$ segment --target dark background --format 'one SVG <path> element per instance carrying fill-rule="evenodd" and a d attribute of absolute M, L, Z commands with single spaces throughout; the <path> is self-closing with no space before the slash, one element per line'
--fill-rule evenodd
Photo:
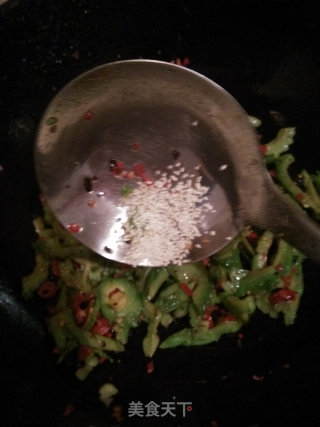
<path fill-rule="evenodd" d="M 193 409 L 185 419 L 176 420 L 168 416 L 161 419 L 139 419 L 129 425 L 208 426 L 213 419 L 220 426 L 317 425 L 319 418 L 319 363 L 320 349 L 318 304 L 320 279 L 320 268 L 309 261 L 305 262 L 305 291 L 296 325 L 284 328 L 282 322 L 259 315 L 243 330 L 244 337 L 240 348 L 235 337 L 228 337 L 215 344 L 202 348 L 158 352 L 155 357 L 155 372 L 147 376 L 141 348 L 141 332 L 136 332 L 130 340 L 126 354 L 111 368 L 101 365 L 84 384 L 74 380 L 72 367 L 67 364 L 57 367 L 51 351 L 52 343 L 46 332 L 44 320 L 45 311 L 37 300 L 26 303 L 20 298 L 20 281 L 33 267 L 33 255 L 31 243 L 34 238 L 32 219 L 39 210 L 38 191 L 33 168 L 33 143 L 36 129 L 44 109 L 60 88 L 79 74 L 95 66 L 121 59 L 147 58 L 167 61 L 188 57 L 191 62 L 189 67 L 211 78 L 228 90 L 250 114 L 263 118 L 265 139 L 272 137 L 281 123 L 296 126 L 297 132 L 293 150 L 298 163 L 312 171 L 320 167 L 319 149 L 320 133 L 319 119 L 320 95 L 319 17 L 317 2 L 259 1 L 222 1 L 54 0 L 10 0 L 0 7 L 0 106 L 1 254 L 0 323 L 1 425 L 10 426 L 109 426 L 109 412 L 96 400 L 99 386 L 110 379 L 121 391 L 117 399 L 127 411 L 128 402 L 140 400 L 146 404 L 152 400 L 159 404 L 164 401 L 193 401 Z M 75 412 L 68 419 L 61 416 L 67 403 L 74 403 Z M 279 124 L 270 111 L 279 111 L 286 118 Z"/>

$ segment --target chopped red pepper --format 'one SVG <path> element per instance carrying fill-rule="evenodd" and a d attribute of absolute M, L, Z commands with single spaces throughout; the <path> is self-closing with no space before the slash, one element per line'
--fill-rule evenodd
<path fill-rule="evenodd" d="M 134 166 L 133 170 L 136 176 L 141 178 L 143 181 L 147 181 L 149 180 L 146 174 L 144 166 L 142 163 L 139 163 Z"/>
<path fill-rule="evenodd" d="M 180 288 L 187 294 L 185 295 L 192 296 L 192 290 L 184 283 L 180 283 Z"/>
<path fill-rule="evenodd" d="M 69 404 L 65 407 L 63 415 L 66 417 L 70 416 L 74 411 L 75 409 L 73 404 Z"/>
<path fill-rule="evenodd" d="M 93 113 L 90 111 L 86 112 L 84 115 L 84 119 L 89 121 L 90 120 L 93 118 Z"/>
<path fill-rule="evenodd" d="M 203 259 L 202 262 L 204 266 L 207 266 L 210 260 L 210 259 L 211 258 L 207 257 Z"/>
<path fill-rule="evenodd" d="M 260 151 L 262 155 L 266 155 L 267 151 L 267 147 L 268 149 L 267 145 L 263 144 L 260 144 L 259 147 Z"/>
<path fill-rule="evenodd" d="M 255 242 L 257 241 L 259 237 L 258 233 L 257 233 L 253 231 L 249 234 L 248 238 L 250 241 Z"/>
<path fill-rule="evenodd" d="M 78 224 L 74 223 L 70 223 L 67 227 L 68 228 L 70 232 L 74 233 L 78 233 L 82 231 L 84 229 Z"/>
<path fill-rule="evenodd" d="M 272 178 L 276 178 L 277 174 L 277 171 L 275 169 L 271 169 L 270 168 L 269 173 Z"/>
<path fill-rule="evenodd" d="M 292 278 L 292 275 L 290 274 L 286 275 L 283 275 L 281 278 L 283 282 L 286 287 L 290 287 Z"/>
<path fill-rule="evenodd" d="M 84 294 L 86 293 L 80 291 L 76 296 L 74 300 L 72 305 L 72 309 L 77 325 L 81 325 L 84 324 L 88 316 L 89 312 L 90 309 L 94 302 L 94 297 L 92 293 L 88 294 Z"/>
<path fill-rule="evenodd" d="M 153 372 L 154 370 L 154 361 L 151 361 L 147 363 L 147 373 L 149 374 Z"/>
<path fill-rule="evenodd" d="M 97 320 L 93 327 L 92 326 L 91 332 L 95 334 L 98 334 L 103 336 L 110 337 L 112 336 L 111 325 L 108 319 L 104 318 L 105 317 L 99 316 Z"/>
<path fill-rule="evenodd" d="M 108 294 L 108 298 L 110 299 L 116 294 L 119 292 L 121 292 L 119 288 L 116 288 Z"/>
<path fill-rule="evenodd" d="M 136 151 L 140 149 L 141 145 L 140 142 L 137 141 L 133 143 L 132 148 L 132 149 Z"/>
<path fill-rule="evenodd" d="M 124 164 L 123 162 L 118 160 L 114 160 L 112 159 L 109 164 L 109 168 L 110 172 L 114 175 L 120 175 L 124 170 Z"/>
<path fill-rule="evenodd" d="M 58 347 L 54 347 L 52 350 L 52 353 L 55 354 L 60 354 L 61 352 L 61 351 Z"/>
<path fill-rule="evenodd" d="M 39 286 L 38 293 L 39 297 L 44 298 L 42 299 L 47 299 L 51 298 L 55 296 L 57 292 L 57 288 L 55 283 L 51 281 L 46 281 Z"/>
<path fill-rule="evenodd" d="M 221 319 L 222 323 L 225 323 L 233 321 L 237 321 L 237 318 L 233 315 L 230 313 L 224 313 Z"/>
<path fill-rule="evenodd" d="M 207 306 L 206 309 L 205 313 L 203 317 L 204 320 L 209 320 L 207 319 L 211 318 L 211 316 L 212 312 L 218 310 L 218 307 L 216 306 Z"/>
<path fill-rule="evenodd" d="M 81 345 L 78 349 L 78 359 L 80 360 L 84 360 L 85 358 L 93 353 L 93 348 L 89 346 Z"/>
<path fill-rule="evenodd" d="M 288 288 L 282 288 L 272 293 L 269 299 L 271 303 L 271 304 L 275 305 L 284 302 L 288 302 L 293 301 L 297 298 L 297 293 L 294 291 Z"/>
<path fill-rule="evenodd" d="M 59 261 L 56 259 L 52 259 L 51 264 L 51 273 L 55 276 L 59 277 L 60 276 Z"/>
<path fill-rule="evenodd" d="M 301 193 L 297 193 L 299 194 L 295 194 L 297 195 L 295 196 L 297 200 L 303 200 L 304 199 L 304 195 Z"/>

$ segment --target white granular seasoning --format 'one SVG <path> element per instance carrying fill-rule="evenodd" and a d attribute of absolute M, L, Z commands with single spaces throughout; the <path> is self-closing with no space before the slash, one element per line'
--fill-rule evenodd
<path fill-rule="evenodd" d="M 202 185 L 199 179 L 191 179 L 189 174 L 177 177 L 174 173 L 175 168 L 182 166 L 179 163 L 167 168 L 172 171 L 167 177 L 163 175 L 154 181 L 152 185 L 147 185 L 143 182 L 139 182 L 139 184 L 130 195 L 124 198 L 124 206 L 127 210 L 127 220 L 123 227 L 124 231 L 123 239 L 131 245 L 127 254 L 127 262 L 133 266 L 142 265 L 164 266 L 171 264 L 180 265 L 188 260 L 188 256 L 194 239 L 201 236 L 200 228 L 205 212 L 213 212 L 213 207 L 208 201 L 209 187 Z"/>

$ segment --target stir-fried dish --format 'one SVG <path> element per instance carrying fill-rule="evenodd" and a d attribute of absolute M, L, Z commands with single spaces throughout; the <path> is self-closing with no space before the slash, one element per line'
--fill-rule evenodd
<path fill-rule="evenodd" d="M 290 325 L 294 323 L 303 291 L 303 254 L 269 231 L 247 227 L 221 251 L 199 262 L 155 268 L 124 265 L 101 257 L 79 243 L 69 231 L 62 227 L 43 200 L 43 214 L 33 221 L 38 238 L 34 245 L 36 263 L 33 273 L 23 278 L 23 294 L 25 298 L 37 298 L 47 305 L 49 313 L 47 320 L 48 329 L 54 340 L 58 361 L 62 362 L 67 355 L 72 354 L 77 361 L 76 376 L 82 381 L 99 363 L 112 361 L 116 353 L 124 351 L 133 329 L 146 324 L 146 333 L 141 344 L 145 355 L 151 360 L 156 351 L 179 346 L 190 346 L 205 345 L 219 340 L 223 335 L 236 333 L 249 321 L 257 309 L 273 318 L 282 317 L 285 324 Z M 313 218 L 320 221 L 320 171 L 311 174 L 304 170 L 292 178 L 289 167 L 296 160 L 288 151 L 294 140 L 295 128 L 281 128 L 273 141 L 260 145 L 267 169 L 275 182 L 283 192 L 285 197 L 290 197 Z M 253 120 L 253 124 L 259 126 L 259 120 Z"/>

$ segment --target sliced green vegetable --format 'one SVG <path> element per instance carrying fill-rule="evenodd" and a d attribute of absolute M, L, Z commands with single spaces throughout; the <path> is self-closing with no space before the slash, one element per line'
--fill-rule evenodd
<path fill-rule="evenodd" d="M 120 278 L 114 279 L 110 278 L 103 281 L 99 286 L 99 294 L 101 310 L 102 314 L 111 322 L 115 322 L 117 318 L 122 318 L 126 322 L 132 326 L 136 326 L 138 322 L 138 319 L 143 307 L 141 296 L 135 287 L 134 283 L 130 282 L 129 280 Z"/>

